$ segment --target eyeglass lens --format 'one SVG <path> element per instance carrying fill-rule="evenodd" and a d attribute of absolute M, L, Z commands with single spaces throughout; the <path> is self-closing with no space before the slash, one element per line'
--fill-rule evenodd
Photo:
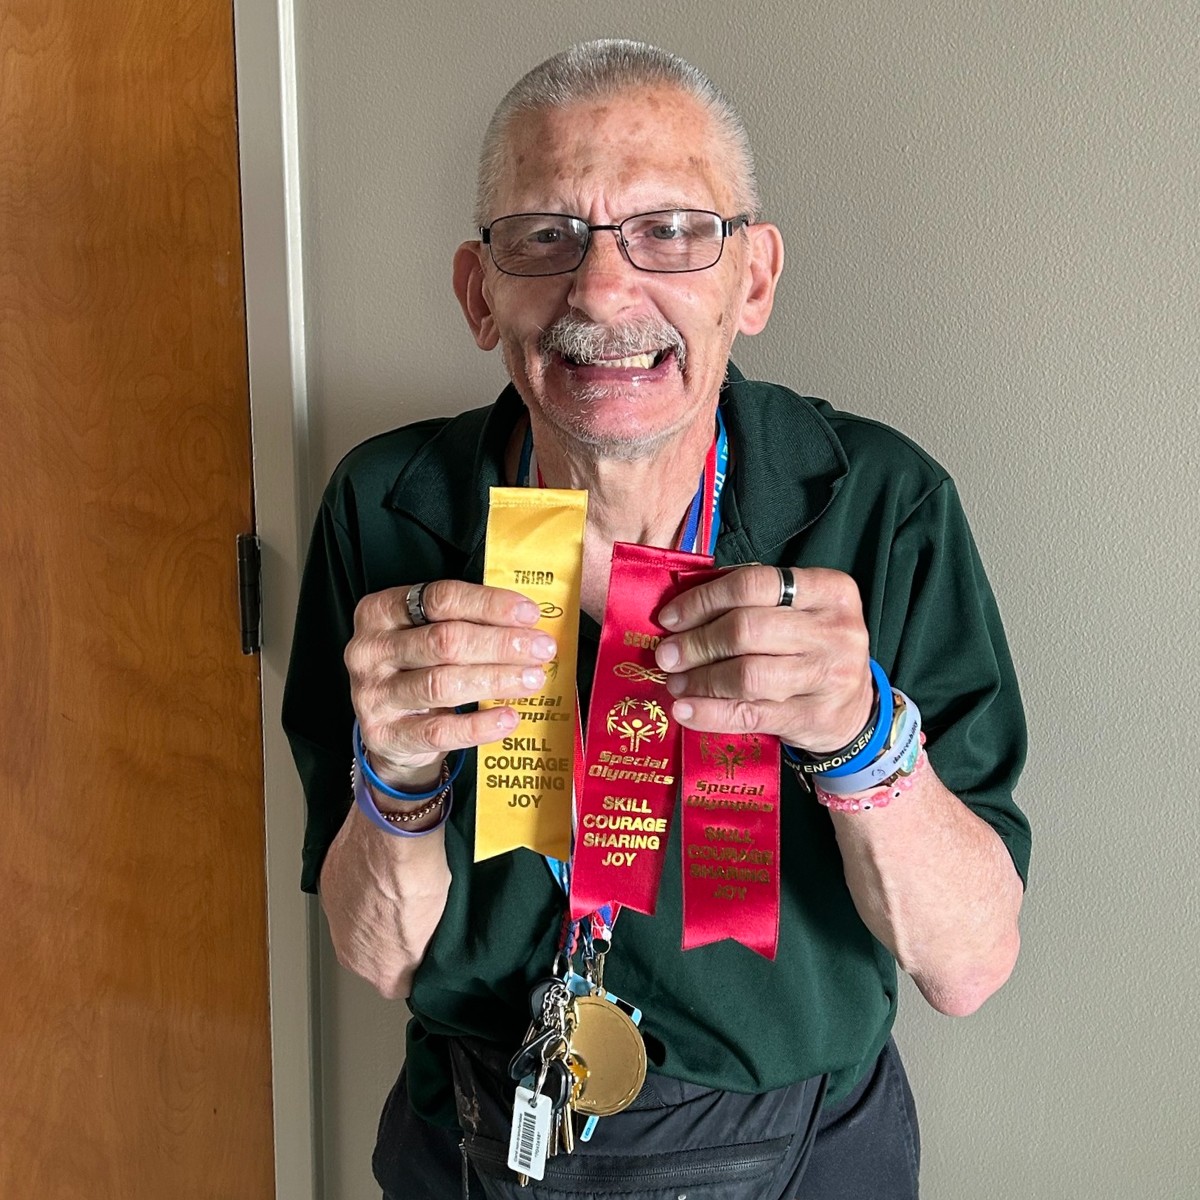
<path fill-rule="evenodd" d="M 629 216 L 618 228 L 631 264 L 641 269 L 660 272 L 698 271 L 714 265 L 721 257 L 724 235 L 719 214 L 696 210 L 667 210 Z M 582 263 L 589 241 L 589 226 L 579 218 L 556 214 L 519 214 L 498 219 L 491 224 L 489 236 L 493 258 L 500 270 L 516 275 L 548 275 L 573 271 Z M 596 236 L 608 236 L 608 231 L 602 229 Z"/>

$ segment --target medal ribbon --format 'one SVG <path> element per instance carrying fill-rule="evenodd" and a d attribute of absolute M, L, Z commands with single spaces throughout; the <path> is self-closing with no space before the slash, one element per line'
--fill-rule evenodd
<path fill-rule="evenodd" d="M 575 830 L 572 862 L 547 857 L 552 872 L 571 900 L 562 945 L 571 954 L 578 939 L 609 938 L 621 903 L 647 913 L 654 911 L 678 782 L 683 779 L 683 948 L 690 949 L 729 937 L 774 960 L 779 928 L 779 740 L 765 735 L 706 734 L 679 729 L 669 717 L 671 698 L 653 652 L 665 630 L 651 618 L 679 591 L 717 577 L 711 561 L 719 531 L 719 504 L 728 466 L 728 437 L 718 410 L 716 435 L 674 550 L 619 544 L 615 548 L 588 726 L 586 757 L 580 723 L 574 727 Z M 529 433 L 520 458 L 519 483 L 544 485 Z"/>
<path fill-rule="evenodd" d="M 681 767 L 679 729 L 668 713 L 673 700 L 666 688 L 666 674 L 657 665 L 653 652 L 666 632 L 653 617 L 679 590 L 671 572 L 692 570 L 711 564 L 711 558 L 680 551 L 617 542 L 613 549 L 612 567 L 587 727 L 586 777 L 577 800 L 578 820 L 572 864 L 570 915 L 576 920 L 608 901 L 649 914 L 654 911 Z"/>
<path fill-rule="evenodd" d="M 780 771 L 780 740 L 772 735 L 715 733 L 683 729 L 682 738 L 683 949 L 688 950 L 730 937 L 772 961 L 776 958 L 779 925 Z M 678 579 L 682 590 L 718 578 L 719 570 L 689 572 Z"/>
<path fill-rule="evenodd" d="M 581 491 L 519 488 L 491 488 L 483 582 L 523 592 L 539 604 L 542 612 L 536 627 L 556 638 L 558 657 L 546 666 L 546 682 L 538 695 L 481 702 L 480 708 L 511 705 L 521 718 L 513 734 L 479 748 L 476 794 L 475 862 L 521 846 L 561 860 L 570 854 L 572 832 L 574 761 L 577 739 L 573 714 L 577 694 L 575 683 L 583 540 L 587 495 Z"/>
<path fill-rule="evenodd" d="M 707 455 L 696 492 L 677 540 L 677 549 L 685 548 L 713 552 L 719 532 L 719 502 L 727 471 L 729 454 L 728 435 L 719 409 L 716 415 L 716 435 Z M 570 959 L 581 936 L 587 954 L 596 939 L 610 940 L 620 905 L 606 902 L 595 905 L 592 911 L 574 918 L 569 913 L 565 921 L 560 948 Z M 545 486 L 536 458 L 531 431 L 527 431 L 522 446 L 517 475 L 517 483 L 529 487 L 535 479 L 539 489 Z M 575 730 L 574 764 L 575 768 L 575 809 L 578 816 L 579 798 L 583 795 L 585 777 L 582 720 L 581 715 Z M 568 898 L 571 893 L 572 863 L 547 855 L 547 864 Z M 708 564 L 712 559 L 700 557 L 696 562 Z M 663 699 L 664 706 L 671 702 L 668 693 Z M 656 665 L 651 661 L 650 665 L 658 674 Z"/>

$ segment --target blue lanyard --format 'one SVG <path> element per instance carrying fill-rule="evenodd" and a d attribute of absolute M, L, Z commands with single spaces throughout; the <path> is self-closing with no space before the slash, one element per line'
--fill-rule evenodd
<path fill-rule="evenodd" d="M 727 433 L 719 406 L 716 415 L 717 428 L 716 443 L 716 465 L 712 501 L 712 522 L 709 546 L 705 549 L 696 545 L 700 530 L 700 519 L 704 497 L 704 477 L 702 472 L 700 483 L 692 502 L 679 543 L 680 549 L 689 549 L 694 552 L 714 555 L 720 529 L 719 503 L 727 472 L 729 454 Z"/>

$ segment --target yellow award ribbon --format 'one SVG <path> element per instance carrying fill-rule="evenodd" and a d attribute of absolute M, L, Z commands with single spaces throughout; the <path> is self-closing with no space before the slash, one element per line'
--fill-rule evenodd
<path fill-rule="evenodd" d="M 481 702 L 481 708 L 512 706 L 521 716 L 514 734 L 478 748 L 476 806 L 475 862 L 522 846 L 559 860 L 569 860 L 571 848 L 574 747 L 576 723 L 576 670 L 586 492 L 538 488 L 491 488 L 483 583 L 521 592 L 540 605 L 542 615 L 536 626 L 555 638 L 558 655 L 546 665 L 546 684 L 537 695 Z"/>

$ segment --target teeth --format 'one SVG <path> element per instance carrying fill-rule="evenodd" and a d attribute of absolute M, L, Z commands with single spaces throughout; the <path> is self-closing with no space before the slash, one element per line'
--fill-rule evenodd
<path fill-rule="evenodd" d="M 649 369 L 653 367 L 657 357 L 657 353 L 644 353 L 624 358 L 612 360 L 605 360 L 598 365 L 608 367 L 628 369 L 633 368 Z"/>

